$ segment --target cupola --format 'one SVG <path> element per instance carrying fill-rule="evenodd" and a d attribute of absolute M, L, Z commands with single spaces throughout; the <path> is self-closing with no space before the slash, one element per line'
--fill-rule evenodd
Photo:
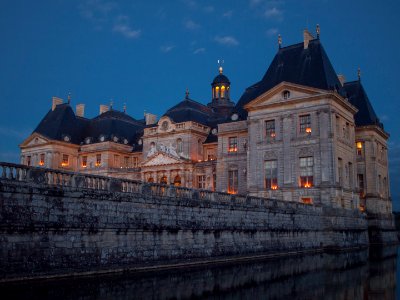
<path fill-rule="evenodd" d="M 224 112 L 228 110 L 235 105 L 230 100 L 230 82 L 227 76 L 223 75 L 223 68 L 220 64 L 219 69 L 219 73 L 214 79 L 211 84 L 212 88 L 212 101 L 207 105 L 213 108 L 217 112 Z"/>

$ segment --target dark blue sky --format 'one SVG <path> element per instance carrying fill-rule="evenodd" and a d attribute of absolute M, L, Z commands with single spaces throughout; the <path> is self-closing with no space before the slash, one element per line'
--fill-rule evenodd
<path fill-rule="evenodd" d="M 72 95 L 72 104 L 86 103 L 86 116 L 92 117 L 98 114 L 100 104 L 108 104 L 113 98 L 115 109 L 122 110 L 123 102 L 127 103 L 127 112 L 136 118 L 142 118 L 144 110 L 160 115 L 184 97 L 185 89 L 189 88 L 191 98 L 206 104 L 210 99 L 210 84 L 217 71 L 217 59 L 225 59 L 224 70 L 232 82 L 231 93 L 233 100 L 237 101 L 244 89 L 261 78 L 277 50 L 277 34 L 282 34 L 283 46 L 302 41 L 302 31 L 307 26 L 313 33 L 318 22 L 321 27 L 321 40 L 337 73 L 344 74 L 349 81 L 357 78 L 357 68 L 361 67 L 363 84 L 378 115 L 391 135 L 389 146 L 392 194 L 396 210 L 400 210 L 400 124 L 398 120 L 400 109 L 397 88 L 399 88 L 400 56 L 399 20 L 400 2 L 395 0 L 380 1 L 266 1 L 262 0 L 224 1 L 179 0 L 173 1 L 121 1 L 93 0 L 71 1 L 64 0 L 30 1 L 0 1 L 0 99 L 2 106 L 0 113 L 0 161 L 19 161 L 19 144 L 29 135 L 51 106 L 51 96 L 67 97 L 69 91 Z"/>

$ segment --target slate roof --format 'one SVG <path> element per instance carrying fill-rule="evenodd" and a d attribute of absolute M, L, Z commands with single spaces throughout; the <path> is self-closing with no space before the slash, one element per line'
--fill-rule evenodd
<path fill-rule="evenodd" d="M 144 124 L 143 120 L 138 121 L 124 113 L 114 110 L 106 112 L 92 119 L 77 117 L 69 104 L 64 103 L 56 106 L 54 110 L 50 110 L 42 120 L 34 131 L 35 132 L 54 140 L 64 141 L 64 137 L 68 135 L 71 143 L 78 145 L 84 143 L 85 137 L 91 137 L 93 142 L 98 142 L 101 135 L 105 136 L 105 141 L 110 140 L 115 136 L 118 137 L 118 141 L 123 143 L 124 139 L 128 139 L 128 144 L 136 144 L 138 139 L 143 135 Z"/>
<path fill-rule="evenodd" d="M 230 82 L 228 78 L 224 75 L 222 74 L 218 74 L 220 75 L 217 75 L 214 79 L 212 83 L 212 85 L 221 83 L 225 83 L 230 84 Z"/>
<path fill-rule="evenodd" d="M 57 105 L 54 111 L 50 110 L 42 120 L 34 131 L 44 136 L 54 140 L 58 140 L 63 141 L 65 136 L 68 135 L 72 144 L 79 144 L 83 140 L 84 136 L 84 132 L 90 120 L 84 118 L 80 118 L 76 117 L 70 105 L 66 104 Z"/>
<path fill-rule="evenodd" d="M 355 122 L 356 126 L 376 125 L 384 129 L 383 125 L 380 121 L 375 112 L 363 87 L 360 80 L 356 80 L 358 81 L 346 82 L 344 85 L 344 89 L 346 92 L 350 103 L 356 107 L 358 111 L 355 115 Z"/>
<path fill-rule="evenodd" d="M 163 116 L 168 116 L 172 120 L 177 123 L 189 121 L 193 121 L 205 125 L 210 125 L 210 120 L 215 115 L 211 108 L 196 101 L 188 98 L 186 98 L 180 102 L 176 105 L 169 109 L 167 111 Z"/>
<path fill-rule="evenodd" d="M 303 43 L 296 44 L 279 49 L 263 78 L 258 82 L 247 88 L 237 103 L 236 108 L 240 113 L 243 118 L 247 117 L 247 113 L 244 109 L 243 106 L 280 83 L 284 81 L 325 90 L 337 90 L 340 94 L 344 95 L 344 91 L 328 57 L 319 39 L 315 39 L 310 41 L 306 50 Z"/>

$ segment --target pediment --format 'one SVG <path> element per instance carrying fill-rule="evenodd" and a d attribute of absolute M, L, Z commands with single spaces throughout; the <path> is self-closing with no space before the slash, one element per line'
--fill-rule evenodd
<path fill-rule="evenodd" d="M 256 98 L 250 102 L 243 107 L 248 110 L 254 110 L 275 104 L 282 104 L 316 95 L 326 92 L 322 90 L 314 88 L 286 82 L 282 82 L 273 88 L 260 95 Z M 289 93 L 288 97 L 285 97 L 285 93 Z"/>
<path fill-rule="evenodd" d="M 30 147 L 37 146 L 49 143 L 49 139 L 37 133 L 34 133 L 28 137 L 20 146 L 21 147 Z"/>
<path fill-rule="evenodd" d="M 147 160 L 142 163 L 142 167 L 146 167 L 164 165 L 169 165 L 173 164 L 182 163 L 183 161 L 179 159 L 166 154 L 161 152 L 157 152 L 157 153 L 148 158 Z"/>

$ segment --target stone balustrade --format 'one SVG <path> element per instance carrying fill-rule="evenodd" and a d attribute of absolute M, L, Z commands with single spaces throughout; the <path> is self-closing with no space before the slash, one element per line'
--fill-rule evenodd
<path fill-rule="evenodd" d="M 272 207 L 297 209 L 303 207 L 311 208 L 309 204 L 305 204 L 298 202 L 291 202 L 273 199 L 264 198 L 242 195 L 236 195 L 220 192 L 214 192 L 207 190 L 194 189 L 169 185 L 154 183 L 147 183 L 139 181 L 117 178 L 81 173 L 76 173 L 67 171 L 44 168 L 27 166 L 13 163 L 0 162 L 0 168 L 1 180 L 9 180 L 53 186 L 95 190 L 112 192 L 131 193 L 141 194 L 153 197 L 160 197 L 184 199 L 198 201 L 209 201 L 223 204 L 240 205 L 249 205 L 257 207 Z M 316 211 L 321 207 L 312 205 Z"/>

